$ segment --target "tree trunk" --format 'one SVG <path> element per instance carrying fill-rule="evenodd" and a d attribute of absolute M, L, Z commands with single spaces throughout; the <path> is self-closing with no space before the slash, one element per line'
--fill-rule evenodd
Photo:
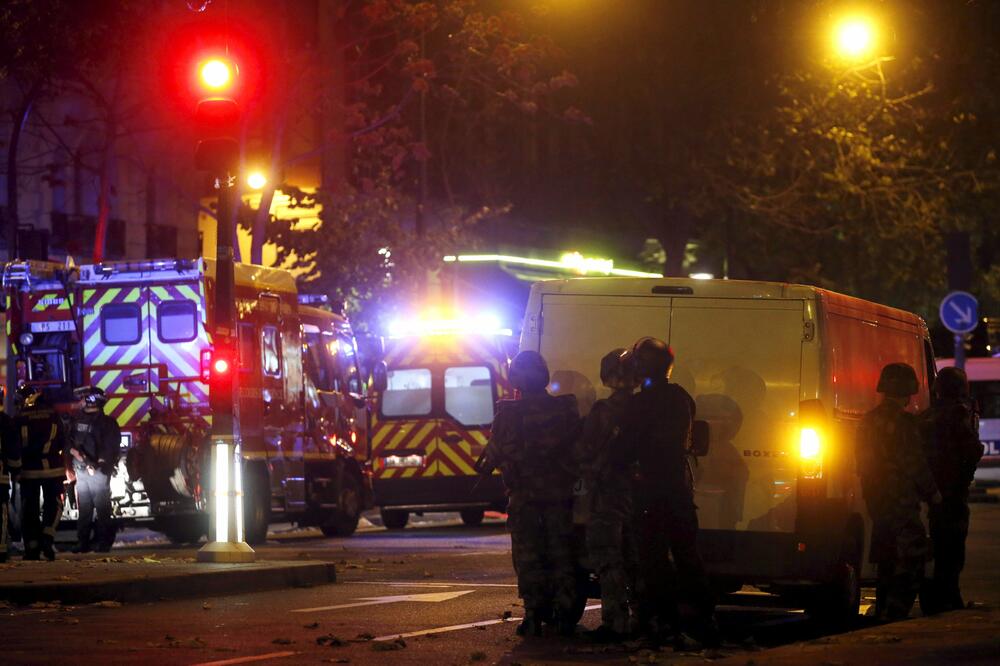
<path fill-rule="evenodd" d="M 665 277 L 685 277 L 683 265 L 688 241 L 694 228 L 694 222 L 692 214 L 681 206 L 665 216 L 660 229 L 659 239 L 666 253 Z"/>
<path fill-rule="evenodd" d="M 8 250 L 8 260 L 12 260 L 18 257 L 17 230 L 19 219 L 18 166 L 17 162 L 20 138 L 24 127 L 31 112 L 34 102 L 40 91 L 40 86 L 36 85 L 30 89 L 13 119 L 13 124 L 7 158 L 7 211 L 8 217 L 5 232 L 5 237 Z"/>

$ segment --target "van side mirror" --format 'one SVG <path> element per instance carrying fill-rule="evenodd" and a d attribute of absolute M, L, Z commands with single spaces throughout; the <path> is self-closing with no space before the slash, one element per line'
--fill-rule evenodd
<path fill-rule="evenodd" d="M 380 361 L 374 365 L 372 375 L 372 389 L 378 392 L 383 392 L 387 389 L 388 381 L 388 375 L 386 361 Z"/>
<path fill-rule="evenodd" d="M 708 421 L 702 420 L 696 420 L 693 422 L 690 454 L 697 457 L 703 457 L 707 455 L 709 451 L 710 429 Z"/>

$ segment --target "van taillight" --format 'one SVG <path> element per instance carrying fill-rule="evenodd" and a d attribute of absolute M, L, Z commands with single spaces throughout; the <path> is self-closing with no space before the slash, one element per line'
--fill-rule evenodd
<path fill-rule="evenodd" d="M 200 354 L 200 372 L 202 381 L 209 382 L 211 378 L 212 349 L 203 349 Z"/>

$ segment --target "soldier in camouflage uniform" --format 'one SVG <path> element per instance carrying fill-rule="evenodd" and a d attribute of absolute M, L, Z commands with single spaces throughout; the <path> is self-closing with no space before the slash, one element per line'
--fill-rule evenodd
<path fill-rule="evenodd" d="M 629 631 L 629 599 L 633 591 L 626 559 L 634 545 L 630 543 L 631 527 L 631 468 L 612 458 L 614 450 L 620 446 L 619 436 L 627 406 L 635 386 L 634 378 L 623 356 L 630 353 L 623 349 L 615 349 L 602 358 L 600 373 L 602 383 L 613 390 L 610 397 L 596 402 L 585 419 L 581 436 L 576 445 L 576 457 L 580 471 L 581 485 L 584 492 L 579 498 L 588 504 L 589 513 L 586 531 L 587 551 L 600 580 L 602 609 L 602 625 L 587 635 L 594 640 L 611 642 L 623 640 Z"/>
<path fill-rule="evenodd" d="M 518 399 L 499 402 L 485 454 L 487 468 L 499 467 L 509 495 L 508 526 L 511 535 L 513 565 L 518 578 L 518 590 L 524 604 L 524 619 L 518 628 L 518 635 L 541 635 L 541 622 L 551 613 L 561 634 L 572 634 L 577 619 L 571 616 L 576 599 L 574 574 L 575 562 L 572 544 L 572 495 L 576 475 L 572 467 L 572 447 L 579 430 L 579 417 L 575 396 L 551 396 L 546 390 L 550 376 L 544 360 L 537 352 L 523 351 L 514 358 L 510 367 L 510 383 L 520 394 Z"/>
<path fill-rule="evenodd" d="M 572 539 L 573 529 L 573 484 L 577 476 L 572 468 L 573 444 L 579 431 L 580 416 L 573 395 L 553 396 L 548 394 L 549 369 L 541 355 L 532 351 L 522 351 L 510 363 L 510 383 L 520 394 L 518 399 L 500 401 L 486 447 L 486 458 L 490 467 L 499 467 L 510 499 L 507 509 L 507 520 L 519 596 L 524 600 L 524 619 L 516 632 L 521 635 L 541 635 L 541 623 L 551 612 L 561 634 L 572 634 L 577 625 L 571 613 L 576 601 Z"/>
<path fill-rule="evenodd" d="M 884 395 L 882 403 L 863 417 L 858 431 L 856 458 L 864 498 L 873 523 L 870 560 L 877 565 L 876 616 L 890 620 L 907 618 L 922 582 L 928 550 L 925 529 L 920 517 L 920 500 L 935 504 L 942 500 L 923 452 L 916 417 L 904 411 L 912 396 L 918 392 L 918 382 L 913 367 L 903 363 L 894 363 L 883 367 L 877 389 Z"/>
<path fill-rule="evenodd" d="M 931 407 L 920 416 L 920 423 L 926 457 L 942 497 L 942 502 L 932 507 L 929 513 L 930 532 L 935 560 L 934 575 L 921 598 L 921 608 L 926 613 L 965 608 L 959 586 L 959 578 L 965 562 L 965 546 L 969 525 L 968 493 L 977 465 L 983 454 L 983 450 L 978 431 L 978 418 L 971 400 L 968 381 L 964 371 L 953 366 L 941 370 L 934 385 L 934 399 Z"/>

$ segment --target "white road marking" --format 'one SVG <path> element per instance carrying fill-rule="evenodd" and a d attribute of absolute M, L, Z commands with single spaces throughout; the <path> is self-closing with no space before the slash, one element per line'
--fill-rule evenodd
<path fill-rule="evenodd" d="M 385 581 L 343 581 L 344 584 L 373 585 L 378 585 L 402 587 L 420 587 L 433 588 L 456 587 L 487 587 L 510 588 L 516 588 L 517 584 L 481 583 L 459 582 L 450 583 L 436 582 L 421 582 L 415 581 L 411 582 Z"/>
<path fill-rule="evenodd" d="M 473 592 L 475 590 L 460 590 L 454 591 L 418 594 L 360 598 L 358 602 L 343 604 L 290 610 L 291 613 L 306 613 L 384 604 L 403 602 L 412 602 L 435 603 L 450 600 Z"/>
<path fill-rule="evenodd" d="M 394 640 L 398 638 L 407 638 L 425 635 L 442 633 L 484 626 L 522 621 L 523 617 L 509 617 L 511 618 L 490 620 L 435 628 L 410 632 L 387 635 L 374 638 L 373 641 L 387 641 Z M 590 605 L 585 607 L 585 611 L 595 610 L 601 608 L 601 604 Z"/>
<path fill-rule="evenodd" d="M 192 666 L 225 666 L 282 658 L 296 655 L 299 653 L 292 651 L 284 651 L 244 657 L 208 662 L 201 662 Z"/>

